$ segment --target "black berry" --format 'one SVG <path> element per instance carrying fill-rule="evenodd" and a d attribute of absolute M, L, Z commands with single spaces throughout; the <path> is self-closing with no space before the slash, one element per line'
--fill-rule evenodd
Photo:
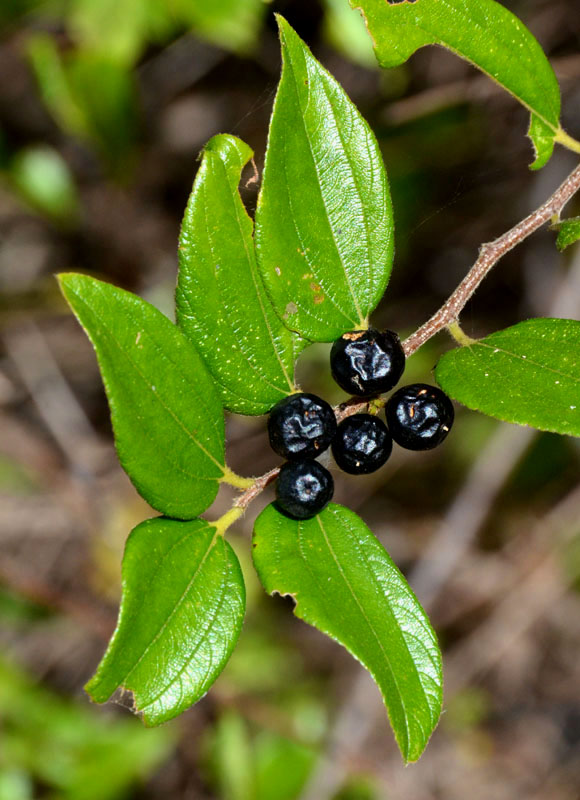
<path fill-rule="evenodd" d="M 315 458 L 328 448 L 335 434 L 337 425 L 334 413 L 330 405 L 320 398 L 312 394 L 302 393 L 292 395 L 280 401 L 273 407 L 268 420 L 268 431 L 271 446 L 276 453 L 287 459 Z"/>
<path fill-rule="evenodd" d="M 454 416 L 453 406 L 448 396 L 437 387 L 423 384 L 412 384 L 401 388 L 389 398 L 386 407 L 386 419 L 393 440 L 402 447 L 412 450 L 426 450 L 434 448 L 444 440 L 452 427 Z"/>
<path fill-rule="evenodd" d="M 347 418 L 338 426 L 337 433 L 332 444 L 332 451 L 337 465 L 344 471 L 351 474 L 369 474 L 380 468 L 388 459 L 392 450 L 392 439 L 386 426 L 378 417 L 367 414 L 356 414 Z"/>
<path fill-rule="evenodd" d="M 311 518 L 324 509 L 331 499 L 334 491 L 334 483 L 330 472 L 313 459 L 288 462 L 283 465 L 279 474 L 276 487 L 277 506 L 290 517 L 302 520 Z"/>
<path fill-rule="evenodd" d="M 405 365 L 405 355 L 398 336 L 395 332 L 388 330 L 382 332 L 374 329 L 346 333 L 334 342 L 331 352 L 331 370 L 334 379 L 342 389 L 351 394 L 359 396 L 368 396 L 388 391 L 396 385 L 402 376 Z"/>

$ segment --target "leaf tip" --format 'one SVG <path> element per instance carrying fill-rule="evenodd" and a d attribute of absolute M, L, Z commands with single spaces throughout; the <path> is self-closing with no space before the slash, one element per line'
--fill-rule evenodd
<path fill-rule="evenodd" d="M 278 27 L 280 39 L 282 46 L 285 46 L 289 41 L 291 39 L 298 41 L 304 46 L 302 40 L 287 20 L 282 15 L 277 13 L 275 16 Z"/>
<path fill-rule="evenodd" d="M 101 682 L 98 671 L 97 671 L 84 686 L 84 690 L 92 702 L 98 704 L 105 703 L 111 695 L 98 690 L 99 689 Z"/>
<path fill-rule="evenodd" d="M 64 289 L 70 281 L 76 277 L 78 273 L 70 272 L 64 272 L 62 273 L 58 273 L 55 277 L 60 287 L 64 292 Z"/>

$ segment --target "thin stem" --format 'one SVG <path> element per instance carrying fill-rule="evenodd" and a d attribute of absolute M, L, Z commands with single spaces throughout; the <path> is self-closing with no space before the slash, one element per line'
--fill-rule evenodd
<path fill-rule="evenodd" d="M 555 137 L 555 141 L 559 143 L 563 146 L 572 151 L 580 154 L 580 143 L 572 137 L 567 134 L 562 128 L 559 128 L 557 132 Z"/>
<path fill-rule="evenodd" d="M 554 214 L 558 214 L 564 206 L 580 187 L 580 166 L 573 171 L 553 194 L 542 206 L 496 240 L 482 245 L 478 258 L 464 279 L 440 309 L 422 326 L 403 343 L 403 348 L 407 357 L 413 353 L 434 335 L 457 320 L 463 308 L 495 264 L 508 252 L 551 219 Z"/>
<path fill-rule="evenodd" d="M 459 322 L 455 321 L 447 325 L 447 329 L 450 334 L 455 341 L 461 346 L 468 346 L 476 343 L 478 341 L 470 337 L 465 333 L 459 324 Z"/>
<path fill-rule="evenodd" d="M 280 467 L 276 467 L 258 478 L 251 479 L 251 486 L 241 496 L 237 498 L 234 504 L 234 508 L 240 509 L 240 513 L 245 510 L 252 500 L 262 492 L 264 488 L 276 479 L 280 471 Z"/>
<path fill-rule="evenodd" d="M 218 536 L 223 536 L 228 528 L 241 517 L 243 513 L 243 509 L 235 506 L 230 509 L 218 519 L 211 523 L 216 529 Z"/>
<path fill-rule="evenodd" d="M 254 482 L 254 478 L 248 478 L 238 475 L 226 466 L 222 477 L 220 481 L 228 484 L 236 488 L 243 490 L 247 489 L 252 486 Z"/>

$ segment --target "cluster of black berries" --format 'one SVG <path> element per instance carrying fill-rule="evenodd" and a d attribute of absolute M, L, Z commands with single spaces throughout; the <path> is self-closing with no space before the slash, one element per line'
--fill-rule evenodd
<path fill-rule="evenodd" d="M 268 428 L 271 445 L 275 452 L 288 460 L 280 470 L 276 493 L 278 506 L 292 518 L 308 519 L 321 511 L 332 498 L 334 485 L 331 473 L 314 459 L 331 446 L 337 466 L 351 474 L 367 474 L 375 471 L 385 463 L 391 454 L 393 441 L 405 448 L 418 451 L 432 449 L 445 439 L 453 423 L 454 411 L 450 400 L 438 387 L 422 384 L 413 384 L 401 388 L 390 397 L 385 406 L 386 424 L 375 415 L 360 413 L 348 417 L 338 425 L 333 411 L 329 404 L 313 394 L 301 393 L 289 396 L 275 405 L 269 417 Z M 391 390 L 399 382 L 405 367 L 405 356 L 398 336 L 395 332 L 370 330 L 346 333 L 334 343 L 331 352 L 331 369 L 333 377 L 343 390 L 360 397 L 371 397 Z"/>

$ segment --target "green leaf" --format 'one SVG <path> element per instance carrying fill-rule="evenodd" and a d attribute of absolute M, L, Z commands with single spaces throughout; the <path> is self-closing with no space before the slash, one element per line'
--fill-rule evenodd
<path fill-rule="evenodd" d="M 78 199 L 74 182 L 66 162 L 55 149 L 45 146 L 34 146 L 19 150 L 10 166 L 10 177 L 13 184 L 23 198 L 35 209 L 61 222 L 71 221 L 75 219 L 78 209 Z"/>
<path fill-rule="evenodd" d="M 88 137 L 88 126 L 84 112 L 77 99 L 71 86 L 68 74 L 55 42 L 48 34 L 35 34 L 28 38 L 26 45 L 26 52 L 38 83 L 42 98 L 48 109 L 62 129 L 70 134 L 84 138 Z"/>
<path fill-rule="evenodd" d="M 256 800 L 255 775 L 255 761 L 250 733 L 243 717 L 234 710 L 228 710 L 220 715 L 214 727 L 211 751 L 211 766 L 219 792 L 220 800 Z"/>
<path fill-rule="evenodd" d="M 290 26 L 279 16 L 283 63 L 282 75 L 272 115 L 262 186 L 256 213 L 256 243 L 259 267 L 277 312 L 289 328 L 314 341 L 332 341 L 348 330 L 367 327 L 369 315 L 382 297 L 391 272 L 393 253 L 393 219 L 388 183 L 378 145 L 371 130 L 335 80 L 324 70 Z"/>
<path fill-rule="evenodd" d="M 332 504 L 315 518 L 302 522 L 289 519 L 278 512 L 272 504 L 256 519 L 253 548 L 254 565 L 267 592 L 293 596 L 296 603 L 295 614 L 342 644 L 369 670 L 381 690 L 395 735 L 405 761 L 413 761 L 419 758 L 439 718 L 442 700 L 441 658 L 435 635 L 424 612 L 407 583 L 380 543 L 357 515 L 342 506 Z"/>
<path fill-rule="evenodd" d="M 256 768 L 256 789 L 255 800 L 295 800 L 301 797 L 309 777 L 317 761 L 317 753 L 315 749 L 271 731 L 261 731 L 254 745 Z"/>
<path fill-rule="evenodd" d="M 198 34 L 220 46 L 245 55 L 255 49 L 264 16 L 266 12 L 268 0 L 211 0 L 211 2 L 192 2 L 192 0 L 172 0 L 171 6 L 172 14 L 193 27 Z"/>
<path fill-rule="evenodd" d="M 187 522 L 159 518 L 146 521 L 135 528 L 128 538 L 123 561 L 123 595 L 117 628 L 95 675 L 85 688 L 95 702 L 104 703 L 119 687 L 133 693 L 135 712 L 141 714 L 147 725 L 155 726 L 177 716 L 204 695 L 222 670 L 234 647 L 242 626 L 245 602 L 245 591 L 239 563 L 231 547 L 210 523 L 200 519 Z"/>
<path fill-rule="evenodd" d="M 130 66 L 138 59 L 145 46 L 148 30 L 148 18 L 152 11 L 151 0 L 75 0 L 70 9 L 67 21 L 74 39 L 80 43 L 81 49 L 106 55 L 122 64 Z"/>
<path fill-rule="evenodd" d="M 0 775 L 5 774 L 6 766 L 22 772 L 30 781 L 30 800 L 39 798 L 39 784 L 43 787 L 41 794 L 56 800 L 117 800 L 134 796 L 148 776 L 154 774 L 171 755 L 176 745 L 177 731 L 166 728 L 145 730 L 133 719 L 116 715 L 98 714 L 74 697 L 49 690 L 19 668 L 0 657 L 0 706 L 2 710 L 2 763 Z M 19 800 L 20 796 L 11 786 L 4 795 L 0 784 L 0 800 Z"/>
<path fill-rule="evenodd" d="M 64 131 L 94 144 L 99 150 L 103 158 L 121 175 L 131 166 L 131 147 L 135 134 L 138 113 L 136 99 L 134 78 L 130 70 L 109 55 L 89 50 L 80 50 L 62 54 L 51 37 L 38 33 L 27 40 L 27 53 L 38 82 L 43 101 L 57 122 Z"/>
<path fill-rule="evenodd" d="M 557 248 L 561 251 L 565 250 L 566 248 L 580 239 L 580 216 L 559 221 L 550 227 L 559 231 L 556 242 Z"/>
<path fill-rule="evenodd" d="M 502 5 L 492 0 L 419 0 L 395 3 L 382 0 L 350 0 L 351 6 L 362 11 L 375 47 L 375 54 L 382 67 L 392 67 L 402 64 L 419 48 L 432 44 L 443 46 L 476 66 L 516 98 L 531 112 L 529 134 L 536 152 L 536 158 L 531 168 L 538 169 L 548 161 L 561 131 L 559 123 L 560 111 L 560 93 L 555 75 L 540 45 L 523 23 Z"/>
<path fill-rule="evenodd" d="M 211 379 L 194 347 L 174 324 L 150 304 L 130 293 L 86 276 L 71 273 L 58 276 L 65 296 L 95 347 L 108 398 L 119 459 L 138 491 L 155 509 L 169 516 L 185 519 L 193 518 L 209 506 L 217 494 L 218 484 L 226 472 L 224 464 L 224 423 L 222 409 Z"/>
<path fill-rule="evenodd" d="M 98 53 L 79 51 L 66 62 L 67 74 L 72 93 L 85 119 L 89 137 L 94 141 L 102 156 L 120 173 L 127 172 L 133 158 L 132 147 L 137 130 L 138 111 L 134 76 L 131 71 L 111 57 Z"/>
<path fill-rule="evenodd" d="M 245 143 L 233 136 L 219 135 L 211 139 L 206 146 L 184 217 L 179 246 L 179 276 L 176 299 L 178 323 L 194 342 L 216 381 L 226 409 L 245 414 L 265 414 L 279 400 L 294 391 L 294 361 L 305 343 L 283 325 L 272 307 L 256 265 L 253 240 L 253 224 L 245 210 L 238 191 L 241 172 L 252 156 L 252 151 Z"/>
<path fill-rule="evenodd" d="M 529 320 L 447 353 L 440 360 L 435 369 L 435 376 L 438 383 L 451 397 L 470 408 L 502 420 L 558 433 L 580 436 L 580 321 L 542 318 Z"/>
<path fill-rule="evenodd" d="M 335 49 L 352 61 L 366 68 L 376 68 L 376 63 L 371 42 L 366 30 L 363 19 L 357 14 L 352 11 L 344 0 L 324 0 L 325 10 L 323 27 L 325 38 Z"/>

